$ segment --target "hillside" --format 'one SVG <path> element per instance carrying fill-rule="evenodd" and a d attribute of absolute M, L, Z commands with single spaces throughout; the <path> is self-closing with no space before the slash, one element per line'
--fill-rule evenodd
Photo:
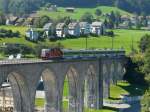
<path fill-rule="evenodd" d="M 115 35 L 114 42 L 114 48 L 119 48 L 124 47 L 128 54 L 129 53 L 131 52 L 132 42 L 135 49 L 138 50 L 138 45 L 140 40 L 142 36 L 146 34 L 150 34 L 150 31 L 138 30 L 114 30 Z M 2 38 L 0 39 L 0 43 L 16 43 L 25 44 L 31 47 L 33 47 L 37 44 L 28 41 L 24 38 L 26 27 L 21 27 L 9 26 L 0 26 L 0 28 L 8 29 L 12 29 L 14 31 L 18 31 L 18 29 L 21 33 L 21 38 Z M 82 49 L 85 48 L 85 38 L 83 37 L 75 39 L 69 39 L 59 40 L 55 42 L 52 42 L 47 40 L 44 42 L 38 42 L 38 44 L 40 44 L 51 45 L 56 43 L 60 43 L 66 48 L 78 49 Z M 112 38 L 110 37 L 105 36 L 101 36 L 99 37 L 92 37 L 88 38 L 88 48 L 111 48 L 112 46 Z"/>
<path fill-rule="evenodd" d="M 108 13 L 112 12 L 110 11 L 118 12 L 122 15 L 132 15 L 132 14 L 128 12 L 115 7 L 105 6 L 98 6 L 100 7 L 90 8 L 76 8 L 74 13 L 72 13 L 66 12 L 64 7 L 59 7 L 57 12 L 52 12 L 44 10 L 44 8 L 41 8 L 41 10 L 37 11 L 37 13 L 39 16 L 46 15 L 47 15 L 51 18 L 55 19 L 61 17 L 69 16 L 74 19 L 80 19 L 82 15 L 86 13 L 86 12 L 90 12 L 96 19 L 95 11 L 96 9 L 100 9 L 101 10 L 103 14 Z M 103 18 L 102 16 L 101 18 Z"/>
<path fill-rule="evenodd" d="M 49 3 L 55 4 L 62 7 L 70 7 L 70 6 L 82 8 L 80 7 L 87 7 L 85 8 L 100 6 L 104 6 L 102 5 L 109 6 L 114 6 L 122 9 L 133 13 L 144 14 L 150 14 L 150 0 L 0 0 L 0 11 L 1 11 L 5 13 L 12 13 L 16 15 L 20 15 L 32 13 L 34 11 L 38 10 L 41 6 L 45 6 L 48 2 Z"/>

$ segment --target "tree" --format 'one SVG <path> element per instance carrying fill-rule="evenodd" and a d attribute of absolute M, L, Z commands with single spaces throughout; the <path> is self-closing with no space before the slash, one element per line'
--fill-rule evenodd
<path fill-rule="evenodd" d="M 120 12 L 116 11 L 115 14 L 115 24 L 117 28 L 118 26 L 121 21 L 121 16 Z"/>
<path fill-rule="evenodd" d="M 144 95 L 141 102 L 142 103 L 142 107 L 141 112 L 149 112 L 150 108 L 150 90 L 147 90 Z"/>
<path fill-rule="evenodd" d="M 145 27 L 149 26 L 148 25 L 148 21 L 145 15 L 144 14 L 142 21 L 142 25 Z"/>
<path fill-rule="evenodd" d="M 133 56 L 128 58 L 127 60 L 126 67 L 126 72 L 124 76 L 124 80 L 127 80 L 129 83 L 134 84 L 144 85 L 144 87 L 146 83 L 145 82 L 145 76 L 143 72 L 142 73 L 142 68 L 144 63 L 143 59 L 144 61 L 143 57 L 139 56 L 141 55 L 136 54 L 134 55 Z"/>
<path fill-rule="evenodd" d="M 94 18 L 92 14 L 88 12 L 86 12 L 83 16 L 82 14 L 81 21 L 85 21 L 89 23 L 92 23 Z"/>
<path fill-rule="evenodd" d="M 68 24 L 72 22 L 72 19 L 69 17 L 65 17 L 64 19 L 65 25 L 70 25 Z"/>
<path fill-rule="evenodd" d="M 150 47 L 148 48 L 147 49 L 145 53 L 144 60 L 144 73 L 145 73 L 147 78 L 150 79 Z M 150 82 L 150 80 L 148 81 Z M 149 83 L 149 84 L 150 84 L 150 83 Z"/>
<path fill-rule="evenodd" d="M 132 29 L 132 24 L 130 19 L 127 23 L 129 29 Z"/>
<path fill-rule="evenodd" d="M 138 17 L 138 15 L 136 15 L 136 21 L 135 25 L 137 29 L 140 29 L 142 26 L 142 24 Z"/>
<path fill-rule="evenodd" d="M 4 50 L 4 54 L 8 55 L 20 53 L 20 51 L 19 47 L 18 47 L 15 45 L 7 45 L 6 49 L 5 47 Z"/>
<path fill-rule="evenodd" d="M 47 3 L 45 6 L 46 8 L 50 8 L 52 4 L 51 3 Z"/>
<path fill-rule="evenodd" d="M 113 38 L 114 38 L 115 35 L 113 31 L 107 31 L 107 36 L 109 36 Z"/>
<path fill-rule="evenodd" d="M 112 10 L 109 17 L 109 19 L 114 22 L 116 21 L 116 19 L 115 14 Z"/>
<path fill-rule="evenodd" d="M 42 16 L 40 19 L 40 27 L 42 27 L 47 23 L 51 20 L 50 19 L 48 16 Z"/>
<path fill-rule="evenodd" d="M 96 9 L 95 13 L 98 17 L 99 16 L 102 14 L 102 11 L 99 9 Z"/>
<path fill-rule="evenodd" d="M 3 13 L 7 14 L 9 11 L 9 4 L 10 0 L 2 0 L 3 8 L 2 7 Z"/>
<path fill-rule="evenodd" d="M 147 34 L 143 36 L 140 41 L 139 46 L 140 49 L 143 54 L 150 45 L 149 42 L 150 44 L 150 35 Z"/>
<path fill-rule="evenodd" d="M 4 14 L 1 12 L 0 13 L 0 25 L 4 25 L 6 23 L 6 19 Z"/>
<path fill-rule="evenodd" d="M 145 78 L 148 85 L 149 88 L 150 87 L 150 47 L 146 50 L 146 51 L 144 59 L 144 68 Z M 149 89 L 148 87 L 148 89 L 145 93 L 141 102 L 142 107 L 141 111 L 142 109 L 142 112 L 149 112 L 150 110 L 150 88 Z"/>
<path fill-rule="evenodd" d="M 39 44 L 34 47 L 34 52 L 35 56 L 40 57 L 41 55 L 41 50 L 43 49 L 47 49 L 48 47 L 49 46 Z"/>
<path fill-rule="evenodd" d="M 107 29 L 108 25 L 108 22 L 106 18 L 104 21 L 104 25 Z"/>
<path fill-rule="evenodd" d="M 114 22 L 111 20 L 109 20 L 108 23 L 108 27 L 111 29 L 115 28 L 114 27 Z"/>
<path fill-rule="evenodd" d="M 45 15 L 39 18 L 36 18 L 33 23 L 34 26 L 38 28 L 42 28 L 45 24 L 51 21 L 51 19 L 47 16 Z"/>
<path fill-rule="evenodd" d="M 40 23 L 40 18 L 36 18 L 33 22 L 33 26 L 38 28 L 42 27 Z"/>
<path fill-rule="evenodd" d="M 114 28 L 114 27 L 116 23 L 116 19 L 115 15 L 113 11 L 112 10 L 108 19 L 109 21 L 108 20 L 109 24 L 109 28 L 112 28 L 110 29 Z"/>
<path fill-rule="evenodd" d="M 24 55 L 31 54 L 33 53 L 33 49 L 30 47 L 25 45 L 21 45 L 20 48 L 21 55 L 22 54 Z"/>

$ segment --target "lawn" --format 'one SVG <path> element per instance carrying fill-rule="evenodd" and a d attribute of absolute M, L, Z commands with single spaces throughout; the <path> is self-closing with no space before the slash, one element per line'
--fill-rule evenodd
<path fill-rule="evenodd" d="M 64 83 L 63 94 L 63 96 L 66 96 L 64 97 L 68 96 L 68 90 L 69 92 L 68 84 L 68 80 L 66 79 Z"/>
<path fill-rule="evenodd" d="M 4 29 L 11 30 L 14 32 L 19 31 L 20 33 L 20 38 L 15 38 L 17 37 L 11 38 L 0 38 L 0 43 L 16 43 L 25 44 L 31 46 L 33 46 L 35 44 L 31 42 L 25 40 L 25 32 L 27 29 L 27 27 L 19 26 L 8 26 L 4 25 L 6 26 L 0 26 L 0 29 Z"/>
<path fill-rule="evenodd" d="M 115 29 L 114 31 L 115 35 L 114 40 L 114 48 L 121 48 L 123 47 L 126 51 L 127 53 L 131 52 L 131 46 L 133 45 L 134 48 L 138 50 L 138 45 L 141 38 L 144 34 L 150 34 L 150 31 L 138 30 L 129 30 L 119 29 Z M 66 48 L 78 49 L 82 49 L 85 48 L 85 37 L 79 37 L 81 38 L 74 39 L 70 39 L 58 40 L 54 42 L 47 40 L 44 42 L 38 42 L 38 44 L 52 45 L 53 44 L 60 43 Z M 0 26 L 0 28 L 8 29 L 12 29 L 14 31 L 20 31 L 21 35 L 21 37 L 19 38 L 0 38 L 0 43 L 18 43 L 25 44 L 29 46 L 33 47 L 37 44 L 28 41 L 24 39 L 25 32 L 27 29 L 27 27 L 8 26 Z M 111 48 L 112 46 L 112 38 L 107 36 L 102 36 L 98 37 L 89 37 L 88 40 L 88 48 Z"/>
<path fill-rule="evenodd" d="M 133 85 L 132 83 L 132 85 L 127 82 L 118 82 L 117 85 L 111 85 L 110 88 L 110 99 L 108 100 L 120 100 L 120 95 L 128 95 L 126 94 L 133 96 L 137 96 L 141 95 L 145 92 L 146 88 L 142 86 L 137 85 Z M 97 110 L 89 109 L 85 108 L 85 112 L 117 112 L 117 110 L 113 108 L 105 107 L 103 107 L 105 108 L 101 110 Z M 44 99 L 40 98 L 37 98 L 35 102 L 36 106 L 39 107 L 43 107 L 44 105 Z M 68 84 L 67 79 L 64 84 L 64 95 L 65 97 L 68 96 Z M 63 101 L 63 106 L 64 110 L 67 110 L 68 105 L 68 101 Z"/>
<path fill-rule="evenodd" d="M 125 95 L 136 96 L 141 96 L 145 93 L 146 87 L 138 85 L 132 84 L 132 85 L 127 82 L 118 82 L 117 85 L 111 85 L 110 90 L 110 99 L 112 100 L 116 100 L 120 99 L 120 95 L 124 95 L 123 94 Z"/>
<path fill-rule="evenodd" d="M 75 19 L 79 20 L 84 13 L 89 12 L 96 18 L 95 11 L 96 9 L 100 9 L 101 10 L 103 14 L 108 13 L 110 13 L 112 11 L 116 12 L 120 12 L 120 14 L 125 15 L 131 15 L 131 14 L 127 12 L 122 10 L 115 7 L 101 6 L 93 8 L 76 8 L 74 13 L 66 12 L 64 7 L 59 7 L 57 12 L 53 12 L 47 11 L 42 8 L 41 9 L 40 11 L 37 11 L 37 14 L 40 16 L 46 15 L 54 19 L 61 18 L 59 17 L 64 17 L 68 16 L 74 19 Z M 101 18 L 103 18 L 102 16 Z"/>
<path fill-rule="evenodd" d="M 113 109 L 111 109 L 105 108 L 100 110 L 88 109 L 85 108 L 84 112 L 118 112 Z M 42 107 L 40 108 L 44 107 L 44 99 L 40 98 L 37 98 L 35 102 L 35 105 L 38 107 Z M 63 103 L 64 112 L 66 112 L 67 111 L 68 103 L 69 102 L 65 101 Z"/>
<path fill-rule="evenodd" d="M 133 42 L 133 47 L 138 50 L 138 45 L 141 38 L 144 34 L 150 34 L 150 31 L 134 30 L 124 30 L 118 29 L 120 30 L 114 30 L 115 35 L 114 42 L 114 48 L 120 48 L 124 47 L 127 52 L 127 53 L 131 52 L 131 47 Z M 104 36 L 100 36 L 102 37 L 92 37 L 88 38 L 88 48 L 111 48 L 112 46 L 112 38 L 110 37 Z M 62 43 L 65 47 L 69 48 L 78 49 L 85 48 L 85 38 L 81 38 L 77 39 L 69 39 L 58 41 L 58 42 Z"/>

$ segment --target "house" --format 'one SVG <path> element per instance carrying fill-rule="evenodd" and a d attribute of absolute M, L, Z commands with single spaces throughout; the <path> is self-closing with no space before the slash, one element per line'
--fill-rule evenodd
<path fill-rule="evenodd" d="M 122 29 L 129 29 L 131 26 L 130 22 L 131 23 L 130 21 L 124 21 L 124 22 L 119 24 L 117 28 Z"/>
<path fill-rule="evenodd" d="M 23 25 L 26 26 L 33 25 L 34 19 L 30 17 L 29 17 L 27 18 L 26 18 Z"/>
<path fill-rule="evenodd" d="M 150 19 L 148 19 L 147 22 L 148 29 L 150 29 Z"/>
<path fill-rule="evenodd" d="M 80 34 L 82 35 L 86 35 L 90 34 L 90 24 L 87 22 L 81 22 L 79 23 L 80 27 Z"/>
<path fill-rule="evenodd" d="M 20 26 L 24 24 L 25 20 L 25 18 L 20 18 L 16 21 L 15 26 Z"/>
<path fill-rule="evenodd" d="M 66 10 L 66 12 L 71 12 L 71 13 L 75 12 L 75 8 L 73 7 L 68 7 L 64 10 Z"/>
<path fill-rule="evenodd" d="M 47 10 L 51 12 L 56 12 L 57 10 L 57 5 L 51 5 Z"/>
<path fill-rule="evenodd" d="M 78 22 L 73 22 L 69 24 L 68 27 L 68 34 L 72 36 L 77 36 L 75 37 L 80 36 L 80 26 Z"/>
<path fill-rule="evenodd" d="M 44 32 L 45 31 L 48 31 L 50 28 L 51 30 L 52 24 L 53 23 L 46 23 L 43 27 Z"/>
<path fill-rule="evenodd" d="M 27 30 L 26 33 L 26 38 L 32 41 L 37 41 L 39 39 L 39 35 L 38 31 L 37 31 L 32 28 L 31 28 Z"/>
<path fill-rule="evenodd" d="M 40 16 L 36 15 L 38 14 L 33 13 L 29 15 L 26 19 L 24 23 L 25 26 L 33 25 L 34 21 L 40 18 Z"/>
<path fill-rule="evenodd" d="M 58 23 L 56 26 L 56 36 L 61 38 L 62 37 L 66 37 L 66 36 L 68 33 L 68 29 L 66 25 L 64 24 L 66 23 Z"/>
<path fill-rule="evenodd" d="M 122 15 L 121 18 L 121 22 L 128 21 L 130 20 L 130 16 L 126 15 Z"/>
<path fill-rule="evenodd" d="M 98 35 L 104 35 L 105 33 L 105 24 L 104 26 L 103 22 L 95 21 L 97 22 L 93 22 L 91 26 L 91 33 Z"/>
<path fill-rule="evenodd" d="M 150 16 L 147 16 L 146 18 L 147 22 L 147 26 L 149 30 L 150 28 Z"/>
<path fill-rule="evenodd" d="M 49 36 L 54 34 L 54 32 L 53 23 L 46 23 L 43 28 L 44 32 L 44 34 L 47 35 L 45 36 L 49 38 Z"/>
<path fill-rule="evenodd" d="M 15 16 L 11 16 L 7 18 L 6 21 L 6 25 L 15 25 L 15 24 L 18 19 L 19 18 Z"/>
<path fill-rule="evenodd" d="M 139 21 L 138 16 L 133 16 L 130 18 L 132 25 L 136 25 L 138 21 Z"/>

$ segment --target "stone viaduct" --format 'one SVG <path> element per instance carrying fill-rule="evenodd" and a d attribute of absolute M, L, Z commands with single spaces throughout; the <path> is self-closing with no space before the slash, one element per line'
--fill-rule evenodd
<path fill-rule="evenodd" d="M 8 78 L 10 82 L 12 89 L 13 96 L 14 102 L 14 112 L 34 112 L 34 108 L 35 100 L 36 89 L 39 83 L 40 78 L 42 77 L 44 82 L 45 98 L 46 101 L 45 106 L 45 112 L 64 112 L 62 108 L 63 102 L 62 104 L 63 94 L 63 89 L 65 78 L 67 77 L 69 84 L 69 97 L 68 112 L 83 112 L 85 106 L 86 107 L 98 109 L 102 108 L 103 104 L 103 98 L 109 97 L 109 89 L 110 83 L 116 83 L 116 81 L 121 79 L 124 73 L 125 56 L 119 56 L 113 57 L 109 56 L 105 56 L 95 59 L 84 59 L 51 61 L 28 61 L 0 61 L 0 85 Z"/>

